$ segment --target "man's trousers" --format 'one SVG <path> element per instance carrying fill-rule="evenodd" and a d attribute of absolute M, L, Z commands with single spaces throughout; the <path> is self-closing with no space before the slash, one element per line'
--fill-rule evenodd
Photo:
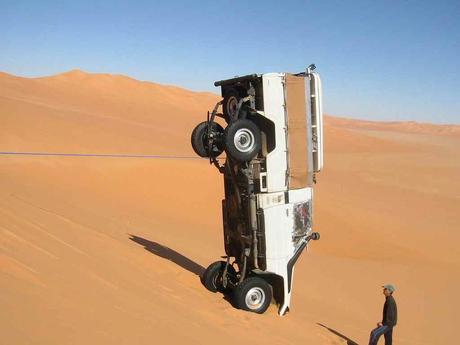
<path fill-rule="evenodd" d="M 381 335 L 383 334 L 385 338 L 385 345 L 392 345 L 392 335 L 393 327 L 383 325 L 372 330 L 370 336 L 369 345 L 377 345 L 377 343 Z"/>

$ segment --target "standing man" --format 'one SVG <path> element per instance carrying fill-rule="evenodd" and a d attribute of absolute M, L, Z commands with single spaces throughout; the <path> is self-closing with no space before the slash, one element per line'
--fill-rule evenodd
<path fill-rule="evenodd" d="M 392 295 L 395 290 L 395 286 L 388 284 L 383 286 L 383 293 L 386 299 L 383 309 L 383 315 L 382 322 L 377 323 L 377 328 L 372 330 L 370 336 L 369 345 L 376 345 L 381 335 L 383 334 L 385 339 L 385 345 L 392 345 L 392 334 L 393 328 L 397 323 L 397 308 L 396 303 Z"/>

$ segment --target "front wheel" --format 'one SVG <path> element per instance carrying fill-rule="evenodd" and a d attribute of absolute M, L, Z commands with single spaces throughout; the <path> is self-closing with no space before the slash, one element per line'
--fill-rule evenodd
<path fill-rule="evenodd" d="M 224 138 L 226 151 L 232 158 L 241 163 L 249 161 L 256 157 L 261 148 L 261 132 L 257 125 L 252 121 L 245 119 L 240 119 L 230 124 L 225 130 Z"/>
<path fill-rule="evenodd" d="M 235 301 L 236 306 L 241 309 L 260 314 L 264 313 L 270 305 L 272 298 L 272 293 L 271 286 L 263 279 L 259 277 L 249 277 L 239 284 L 234 291 L 234 295 Z"/>
<path fill-rule="evenodd" d="M 223 280 L 223 276 L 226 264 L 226 262 L 222 261 L 217 261 L 208 266 L 208 267 L 202 275 L 201 280 L 203 284 L 209 291 L 214 292 L 228 292 L 228 286 L 224 288 Z M 231 281 L 236 280 L 236 274 L 235 269 L 230 264 L 227 269 L 227 278 Z"/>

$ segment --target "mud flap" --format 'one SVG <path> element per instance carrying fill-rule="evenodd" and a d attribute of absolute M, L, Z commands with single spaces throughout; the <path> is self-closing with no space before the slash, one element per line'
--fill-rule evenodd
<path fill-rule="evenodd" d="M 292 270 L 291 273 L 291 279 L 289 279 L 288 274 L 289 274 L 287 268 L 286 271 L 284 275 L 282 275 L 283 287 L 283 301 L 280 305 L 278 312 L 279 315 L 282 316 L 286 314 L 286 313 L 289 309 L 291 296 L 292 278 Z"/>
<path fill-rule="evenodd" d="M 294 266 L 296 262 L 305 248 L 309 240 L 307 240 L 301 244 L 297 250 L 294 255 L 288 262 L 286 266 L 286 271 L 280 275 L 283 279 L 283 302 L 280 306 L 279 312 L 278 312 L 280 316 L 284 315 L 289 308 L 290 304 L 292 284 L 293 280 Z"/>

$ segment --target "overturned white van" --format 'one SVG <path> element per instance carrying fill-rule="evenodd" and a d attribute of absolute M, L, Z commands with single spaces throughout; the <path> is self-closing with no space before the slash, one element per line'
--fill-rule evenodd
<path fill-rule="evenodd" d="M 215 82 L 215 86 L 220 86 L 223 99 L 217 103 L 212 113 L 208 113 L 208 118 L 194 129 L 191 139 L 194 150 L 199 156 L 208 158 L 224 176 L 225 198 L 222 203 L 225 256 L 226 261 L 218 261 L 210 265 L 201 277 L 206 288 L 211 291 L 229 293 L 235 306 L 242 309 L 258 313 L 264 313 L 273 299 L 279 304 L 279 315 L 285 314 L 290 305 L 294 267 L 298 258 L 310 241 L 319 239 L 319 233 L 312 231 L 312 215 L 313 187 L 315 176 L 323 167 L 323 139 L 321 93 L 321 81 L 314 65 L 310 65 L 305 72 L 295 74 L 281 73 L 254 74 Z M 224 162 L 217 157 L 225 151 L 226 155 Z M 220 123 L 215 122 L 220 117 Z"/>

